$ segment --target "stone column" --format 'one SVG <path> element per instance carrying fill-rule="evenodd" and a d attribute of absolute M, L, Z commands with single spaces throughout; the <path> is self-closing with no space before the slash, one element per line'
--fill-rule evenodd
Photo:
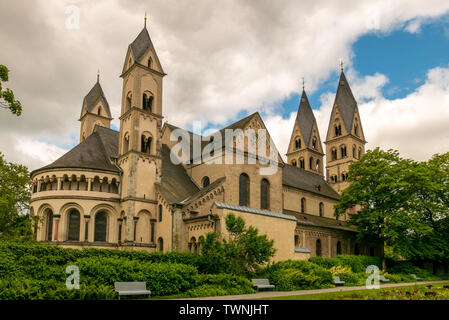
<path fill-rule="evenodd" d="M 88 191 L 92 191 L 92 180 L 94 179 L 90 178 L 87 178 L 88 187 Z"/>
<path fill-rule="evenodd" d="M 332 239 L 330 234 L 328 237 L 328 257 L 331 258 L 332 256 Z"/>
<path fill-rule="evenodd" d="M 84 242 L 89 242 L 89 229 L 90 215 L 84 215 L 85 224 L 84 237 Z"/>
<path fill-rule="evenodd" d="M 137 233 L 135 232 L 137 232 L 136 228 L 137 230 L 137 225 L 139 217 L 138 216 L 134 216 L 133 219 L 133 241 L 136 242 L 137 242 Z"/>
<path fill-rule="evenodd" d="M 57 183 L 56 190 L 59 191 L 60 189 L 61 177 L 57 177 L 56 179 Z"/>
<path fill-rule="evenodd" d="M 61 215 L 53 215 L 53 230 L 52 241 L 58 241 L 59 239 L 59 223 Z"/>

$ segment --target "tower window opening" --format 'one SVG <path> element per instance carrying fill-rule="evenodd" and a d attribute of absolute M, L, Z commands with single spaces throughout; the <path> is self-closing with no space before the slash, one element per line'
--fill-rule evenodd
<path fill-rule="evenodd" d="M 141 137 L 141 152 L 150 154 L 149 153 L 151 152 L 151 139 L 152 141 L 151 137 L 146 138 L 145 134 L 144 136 L 143 134 Z"/>
<path fill-rule="evenodd" d="M 301 147 L 301 140 L 300 138 L 296 138 L 295 143 L 295 147 L 296 149 L 300 149 Z"/>
<path fill-rule="evenodd" d="M 313 149 L 317 149 L 317 138 L 315 137 L 313 137 L 312 141 L 312 145 Z"/>

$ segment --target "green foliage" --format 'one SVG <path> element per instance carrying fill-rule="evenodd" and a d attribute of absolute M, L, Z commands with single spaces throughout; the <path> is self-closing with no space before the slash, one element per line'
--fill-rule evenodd
<path fill-rule="evenodd" d="M 202 255 L 208 262 L 208 272 L 215 273 L 226 272 L 241 275 L 246 275 L 254 273 L 258 266 L 262 265 L 268 262 L 270 258 L 274 256 L 275 252 L 273 245 L 274 241 L 268 239 L 266 235 L 259 235 L 257 228 L 250 226 L 247 228 L 243 219 L 232 214 L 228 214 L 225 219 L 226 223 L 226 228 L 229 234 L 229 240 L 221 239 L 217 233 L 210 233 L 206 235 L 206 238 L 201 240 Z"/>
<path fill-rule="evenodd" d="M 325 288 L 334 286 L 331 272 L 311 262 L 298 260 L 288 260 L 275 263 L 267 268 L 268 277 L 271 283 L 275 285 L 277 290 L 283 290 L 287 291 L 304 289 Z"/>
<path fill-rule="evenodd" d="M 6 161 L 3 155 L 0 152 L 0 233 L 3 238 L 25 237 L 30 238 L 33 236 L 29 215 L 23 215 L 28 209 L 30 198 L 31 181 L 27 167 Z"/>
<path fill-rule="evenodd" d="M 369 275 L 370 274 L 362 273 L 345 272 L 337 274 L 340 278 L 340 280 L 345 281 L 345 286 L 361 286 L 365 285 L 366 281 L 366 279 Z"/>
<path fill-rule="evenodd" d="M 358 273 L 363 273 L 366 271 L 366 267 L 370 265 L 375 265 L 381 268 L 381 260 L 379 257 L 375 257 L 359 255 L 339 255 L 335 258 L 331 258 L 315 257 L 310 258 L 308 261 L 318 265 L 327 269 L 329 269 L 334 266 L 345 266 L 350 267 L 353 272 Z"/>
<path fill-rule="evenodd" d="M 391 267 L 387 268 L 388 273 L 393 274 L 403 274 L 408 275 L 413 274 L 417 275 L 417 277 L 424 279 L 433 277 L 432 276 L 432 274 L 426 270 L 413 265 L 410 263 L 399 263 Z"/>
<path fill-rule="evenodd" d="M 418 162 L 400 157 L 398 151 L 392 150 L 384 151 L 377 148 L 367 152 L 360 160 L 351 164 L 348 179 L 351 183 L 349 187 L 345 189 L 340 198 L 340 203 L 335 206 L 335 212 L 337 216 L 356 205 L 361 205 L 361 210 L 351 216 L 349 223 L 357 226 L 359 232 L 357 236 L 362 242 L 375 243 L 384 243 L 391 248 L 387 255 L 391 257 L 400 256 L 406 259 L 422 259 L 441 260 L 449 257 L 449 153 L 435 156 L 427 162 Z"/>
<path fill-rule="evenodd" d="M 18 116 L 20 116 L 22 112 L 22 106 L 20 102 L 16 100 L 15 99 L 13 91 L 11 89 L 7 88 L 3 90 L 1 81 L 2 82 L 7 82 L 9 77 L 8 78 L 9 71 L 7 67 L 3 65 L 0 64 L 0 107 L 7 109 L 8 109 L 14 114 Z"/>

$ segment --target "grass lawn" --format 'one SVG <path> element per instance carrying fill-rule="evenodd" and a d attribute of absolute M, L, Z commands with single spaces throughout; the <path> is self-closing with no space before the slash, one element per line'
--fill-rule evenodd
<path fill-rule="evenodd" d="M 398 287 L 375 289 L 369 289 L 349 291 L 335 292 L 289 296 L 269 298 L 265 298 L 262 300 L 449 300 L 449 282 L 429 285 L 418 285 Z"/>

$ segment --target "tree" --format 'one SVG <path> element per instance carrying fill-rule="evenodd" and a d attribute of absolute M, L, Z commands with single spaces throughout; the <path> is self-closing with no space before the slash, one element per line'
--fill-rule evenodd
<path fill-rule="evenodd" d="M 31 182 L 28 170 L 25 166 L 6 161 L 3 155 L 0 152 L 0 231 L 3 237 L 31 236 L 31 222 L 27 213 L 29 206 Z"/>
<path fill-rule="evenodd" d="M 254 272 L 258 266 L 268 262 L 275 254 L 275 250 L 273 247 L 274 241 L 268 239 L 266 235 L 258 235 L 258 229 L 251 226 L 246 227 L 244 219 L 237 217 L 231 213 L 226 216 L 225 221 L 227 230 L 229 234 L 228 239 L 224 239 L 218 234 L 214 232 L 207 234 L 205 239 L 200 240 L 202 250 L 201 251 L 202 255 L 207 259 L 214 262 L 215 269 L 214 272 L 225 272 L 243 275 Z"/>
<path fill-rule="evenodd" d="M 449 256 L 449 219 L 448 192 L 449 176 L 448 172 L 449 162 L 449 153 L 445 155 L 437 155 L 427 162 L 418 162 L 400 157 L 398 151 L 393 150 L 383 151 L 377 148 L 368 152 L 358 161 L 351 164 L 348 175 L 348 180 L 352 184 L 342 192 L 339 203 L 335 207 L 335 215 L 339 216 L 358 204 L 362 208 L 350 217 L 349 223 L 358 227 L 358 239 L 363 242 L 384 244 L 390 247 L 391 253 L 410 259 L 442 259 Z"/>
<path fill-rule="evenodd" d="M 14 94 L 12 90 L 8 88 L 7 87 L 4 91 L 2 87 L 2 82 L 7 82 L 9 79 L 8 75 L 9 71 L 7 67 L 3 65 L 0 65 L 0 107 L 5 108 L 3 109 L 8 109 L 14 114 L 18 116 L 20 116 L 22 112 L 22 107 L 21 103 L 17 100 L 15 100 Z"/>

